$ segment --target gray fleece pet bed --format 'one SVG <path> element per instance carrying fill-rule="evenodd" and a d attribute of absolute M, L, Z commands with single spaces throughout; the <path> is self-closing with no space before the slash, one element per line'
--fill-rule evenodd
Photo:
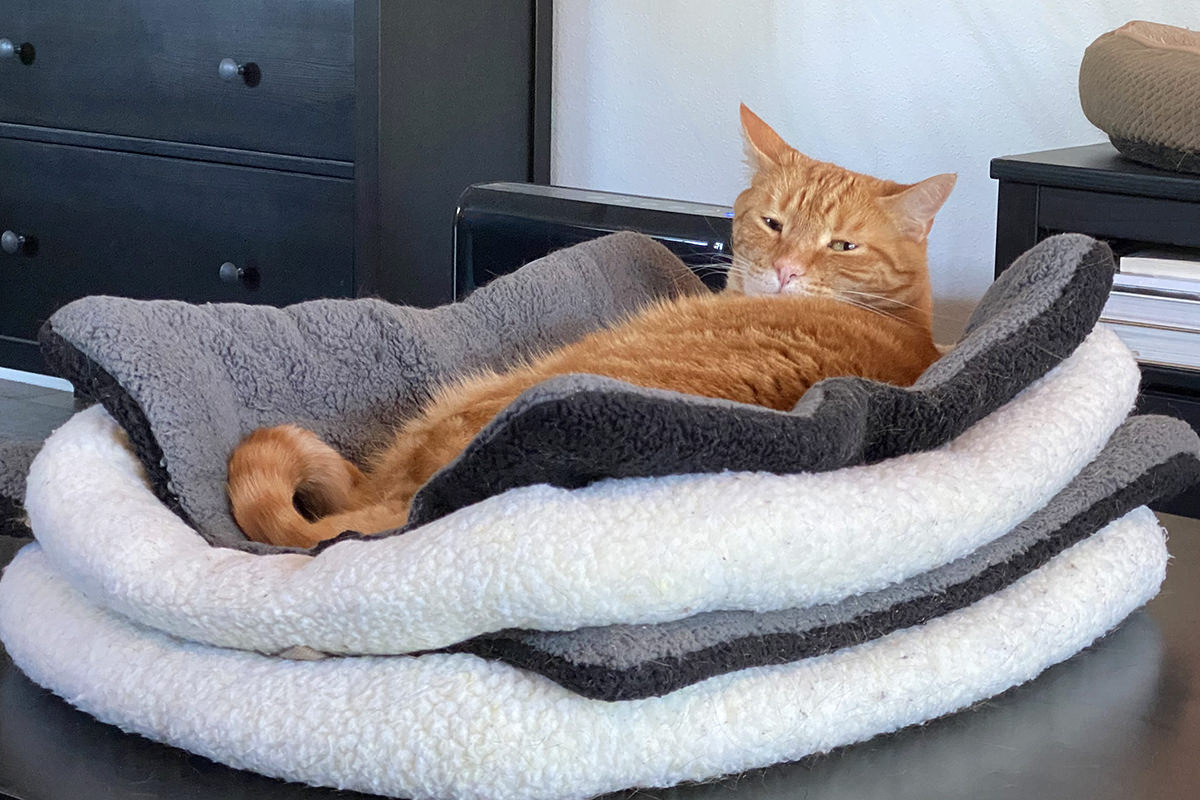
<path fill-rule="evenodd" d="M 427 311 L 370 300 L 307 302 L 283 309 L 231 304 L 202 305 L 89 296 L 56 312 L 40 333 L 45 359 L 83 395 L 101 402 L 128 433 L 159 497 L 213 544 L 267 552 L 279 549 L 246 541 L 230 516 L 224 487 L 227 455 L 242 437 L 257 427 L 293 422 L 311 428 L 353 461 L 385 442 L 396 420 L 410 414 L 436 385 L 475 368 L 495 366 L 578 337 L 592 328 L 615 321 L 654 298 L 708 290 L 676 257 L 644 236 L 621 233 L 556 253 L 478 291 L 464 302 Z M 1072 352 L 1094 325 L 1111 284 L 1113 264 L 1107 247 L 1086 237 L 1064 235 L 1042 243 L 1001 276 L 976 309 L 963 342 L 932 366 L 911 389 L 855 378 L 828 379 L 810 390 L 791 413 L 631 386 L 602 376 L 574 375 L 552 379 L 526 392 L 482 431 L 457 460 L 435 475 L 414 497 L 408 529 L 516 487 L 543 483 L 572 489 L 606 478 L 646 477 L 731 470 L 782 473 L 830 470 L 939 446 L 998 408 Z"/>
<path fill-rule="evenodd" d="M 25 478 L 29 466 L 41 445 L 39 441 L 27 440 L 0 440 L 0 536 L 10 536 L 21 537 L 28 536 L 30 532 L 25 521 L 21 504 L 25 491 Z"/>

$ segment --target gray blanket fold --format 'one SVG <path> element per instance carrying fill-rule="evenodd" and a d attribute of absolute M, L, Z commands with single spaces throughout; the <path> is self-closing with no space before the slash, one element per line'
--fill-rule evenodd
<path fill-rule="evenodd" d="M 521 269 L 522 280 L 496 280 L 464 302 L 431 310 L 396 306 L 375 300 L 318 300 L 283 309 L 233 304 L 197 305 L 168 301 L 138 301 L 106 297 L 88 297 L 59 309 L 40 334 L 46 359 L 83 394 L 101 402 L 126 429 L 158 495 L 212 543 L 257 551 L 279 549 L 247 542 L 229 515 L 224 486 L 228 453 L 253 428 L 291 421 L 311 428 L 351 459 L 360 460 L 385 440 L 397 420 L 411 413 L 439 383 L 477 368 L 501 366 L 515 358 L 568 342 L 603 324 L 623 318 L 649 300 L 708 290 L 676 257 L 647 238 L 624 233 L 564 251 Z"/>
<path fill-rule="evenodd" d="M 41 442 L 18 440 L 0 441 L 0 536 L 24 537 L 31 534 L 26 522 L 22 505 L 25 488 L 25 478 L 28 468 L 40 446 Z"/>
<path fill-rule="evenodd" d="M 876 461 L 941 445 L 1001 405 L 1068 355 L 1092 329 L 1109 290 L 1114 266 L 1107 246 L 1083 236 L 1060 236 L 1042 243 L 1019 259 L 990 289 L 958 347 L 931 366 L 912 388 L 900 388 L 860 378 L 832 378 L 813 386 L 790 413 L 640 388 L 598 376 L 567 376 L 550 381 L 524 394 L 489 424 L 456 461 L 429 480 L 413 501 L 409 525 L 416 526 L 509 488 L 541 482 L 572 489 L 606 477 L 636 477 L 729 470 L 786 473 L 826 470 Z"/>
<path fill-rule="evenodd" d="M 53 316 L 41 335 L 46 356 L 80 391 L 101 400 L 128 432 L 159 496 L 213 543 L 256 551 L 277 549 L 246 542 L 229 515 L 224 491 L 225 461 L 236 441 L 256 427 L 290 421 L 310 427 L 350 458 L 361 461 L 440 382 L 480 366 L 502 366 L 516 356 L 573 339 L 658 297 L 706 290 L 679 260 L 644 236 L 621 233 L 561 251 L 490 284 L 461 303 L 431 310 L 397 307 L 370 300 L 309 302 L 283 309 L 92 297 L 67 305 Z M 826 380 L 812 389 L 791 413 L 641 388 L 598 376 L 564 375 L 529 390 L 496 418 L 455 461 L 433 477 L 414 499 L 410 528 L 509 489 L 539 482 L 574 488 L 602 478 L 739 470 L 791 473 L 866 463 L 941 444 L 996 408 L 1070 354 L 1095 323 L 1110 286 L 1114 263 L 1106 246 L 1082 235 L 1049 238 L 1016 262 L 988 292 L 964 340 L 908 390 L 851 377 Z"/>

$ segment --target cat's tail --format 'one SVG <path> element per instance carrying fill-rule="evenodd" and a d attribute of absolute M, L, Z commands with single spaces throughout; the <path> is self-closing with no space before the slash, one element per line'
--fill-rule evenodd
<path fill-rule="evenodd" d="M 234 518 L 239 526 L 250 539 L 264 543 L 309 546 L 321 537 L 315 530 L 318 526 L 301 512 L 297 502 L 311 515 L 318 517 L 346 509 L 355 502 L 356 490 L 363 484 L 363 475 L 356 467 L 310 431 L 295 425 L 283 425 L 255 430 L 240 443 L 231 454 L 228 466 L 228 493 Z"/>

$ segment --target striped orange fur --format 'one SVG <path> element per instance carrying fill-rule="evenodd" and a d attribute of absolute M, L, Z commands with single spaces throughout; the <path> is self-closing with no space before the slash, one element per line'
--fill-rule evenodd
<path fill-rule="evenodd" d="M 910 385 L 938 355 L 930 330 L 930 289 L 925 241 L 934 216 L 953 187 L 954 176 L 942 175 L 906 187 L 801 156 L 743 105 L 742 122 L 754 173 L 750 187 L 735 201 L 734 255 L 725 292 L 657 303 L 625 321 L 505 372 L 474 375 L 442 388 L 361 471 L 301 427 L 285 426 L 256 430 L 235 449 L 229 463 L 229 494 L 235 519 L 251 540 L 308 547 L 350 529 L 370 534 L 404 523 L 413 494 L 433 473 L 452 460 L 489 421 L 524 390 L 552 376 L 573 373 L 600 374 L 643 386 L 761 405 L 787 411 L 814 382 L 836 375 L 858 375 L 899 385 Z"/>

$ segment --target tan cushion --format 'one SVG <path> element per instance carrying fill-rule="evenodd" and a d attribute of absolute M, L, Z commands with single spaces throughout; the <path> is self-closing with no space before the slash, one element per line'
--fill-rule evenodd
<path fill-rule="evenodd" d="M 1135 21 L 1100 36 L 1086 49 L 1080 69 L 1079 88 L 1081 105 L 1088 119 L 1107 134 L 1126 155 L 1170 168 L 1200 171 L 1200 32 L 1146 21 Z"/>

